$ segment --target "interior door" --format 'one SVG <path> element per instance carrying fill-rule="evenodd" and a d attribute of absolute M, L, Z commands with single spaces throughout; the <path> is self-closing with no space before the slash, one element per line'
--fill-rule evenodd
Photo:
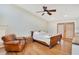
<path fill-rule="evenodd" d="M 64 23 L 58 23 L 57 26 L 57 33 L 61 33 L 63 38 L 64 36 Z"/>
<path fill-rule="evenodd" d="M 73 38 L 74 36 L 74 32 L 75 34 L 74 30 L 75 28 L 74 27 L 74 23 L 73 22 L 71 23 L 66 23 L 65 26 L 66 31 L 65 34 L 66 38 Z"/>

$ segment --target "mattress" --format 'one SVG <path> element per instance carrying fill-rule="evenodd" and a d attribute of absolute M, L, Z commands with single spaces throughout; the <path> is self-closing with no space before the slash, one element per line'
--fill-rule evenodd
<path fill-rule="evenodd" d="M 34 32 L 33 37 L 33 39 L 45 42 L 46 43 L 49 45 L 50 45 L 50 38 L 51 36 L 47 34 L 43 33 Z"/>

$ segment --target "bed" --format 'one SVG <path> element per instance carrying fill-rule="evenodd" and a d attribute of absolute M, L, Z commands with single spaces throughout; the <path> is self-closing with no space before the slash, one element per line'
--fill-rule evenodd
<path fill-rule="evenodd" d="M 50 48 L 51 48 L 57 44 L 57 43 L 61 41 L 62 35 L 62 34 L 51 35 L 45 32 L 35 32 L 33 30 L 31 34 L 33 41 L 35 41 L 49 47 Z"/>

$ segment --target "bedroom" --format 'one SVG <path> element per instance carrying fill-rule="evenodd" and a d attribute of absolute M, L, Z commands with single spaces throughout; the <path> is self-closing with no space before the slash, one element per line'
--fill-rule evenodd
<path fill-rule="evenodd" d="M 37 13 L 37 11 L 39 11 L 43 10 L 42 7 L 44 5 L 38 4 L 39 5 L 33 4 L 28 4 L 30 5 L 26 4 L 11 5 L 9 4 L 10 5 L 5 4 L 1 4 L 3 5 L 0 5 L 0 32 L 2 35 L 0 37 L 1 37 L 6 34 L 6 35 L 11 34 L 16 34 L 17 37 L 23 37 L 21 36 L 26 37 L 30 38 L 28 37 L 31 35 L 31 31 L 40 31 L 48 33 L 51 35 L 53 35 L 53 36 L 57 34 L 57 24 L 60 23 L 69 23 L 73 22 L 75 23 L 74 30 L 75 34 L 77 35 L 79 31 L 78 32 L 79 28 L 79 25 L 78 27 L 79 21 L 79 15 L 78 17 L 79 13 L 78 14 L 79 7 L 78 9 L 79 5 L 78 4 L 76 5 L 71 4 L 71 5 L 66 4 L 64 5 L 59 4 L 59 5 L 52 4 L 46 5 L 44 6 L 47 6 L 48 9 L 56 9 L 56 12 L 52 12 L 52 15 L 49 15 L 45 13 L 42 17 L 42 13 Z M 63 49 L 59 48 L 61 47 L 58 48 L 57 46 L 51 49 L 49 49 L 49 48 L 43 45 L 39 45 L 41 44 L 36 43 L 35 42 L 32 48 L 33 49 L 35 49 L 31 51 L 31 48 L 32 44 L 31 46 L 28 45 L 29 48 L 25 50 L 27 51 L 26 52 L 26 53 L 23 54 L 51 54 L 52 54 L 52 53 L 49 53 L 52 51 L 53 53 L 54 54 L 72 54 L 69 52 L 73 51 L 71 49 L 72 45 L 71 44 L 73 42 L 69 43 L 70 45 L 71 45 L 69 51 L 68 49 L 68 53 L 64 53 L 62 52 L 64 52 Z M 1 53 L 0 54 L 5 54 L 6 52 L 2 49 L 0 51 Z M 2 39 L 0 39 L 1 44 L 0 46 L 2 47 L 3 43 Z M 55 50 L 56 50 L 57 48 L 57 53 L 53 52 L 52 50 L 52 49 Z M 40 50 L 38 49 L 43 47 L 44 47 L 45 47 L 44 49 Z M 78 42 L 79 43 L 77 39 L 77 41 L 75 39 L 74 43 L 75 41 Z M 74 52 L 72 52 L 76 54 L 78 53 Z M 15 53 L 10 53 L 13 54 L 17 54 Z M 39 46 L 38 48 L 36 44 Z M 46 49 L 47 52 L 44 51 Z M 58 50 L 59 49 L 61 49 L 61 51 Z M 28 49 L 30 48 L 30 51 L 29 49 L 28 51 Z M 51 51 L 49 52 L 48 52 L 49 50 Z M 67 47 L 69 47 L 68 45 Z M 63 45 L 63 42 L 62 43 Z M 39 51 L 41 52 L 38 52 Z"/>

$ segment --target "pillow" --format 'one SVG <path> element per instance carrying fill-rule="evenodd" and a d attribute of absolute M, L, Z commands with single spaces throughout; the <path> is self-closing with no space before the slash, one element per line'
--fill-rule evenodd
<path fill-rule="evenodd" d="M 39 34 L 39 32 L 34 32 L 33 35 L 33 37 L 36 36 L 40 35 Z"/>

